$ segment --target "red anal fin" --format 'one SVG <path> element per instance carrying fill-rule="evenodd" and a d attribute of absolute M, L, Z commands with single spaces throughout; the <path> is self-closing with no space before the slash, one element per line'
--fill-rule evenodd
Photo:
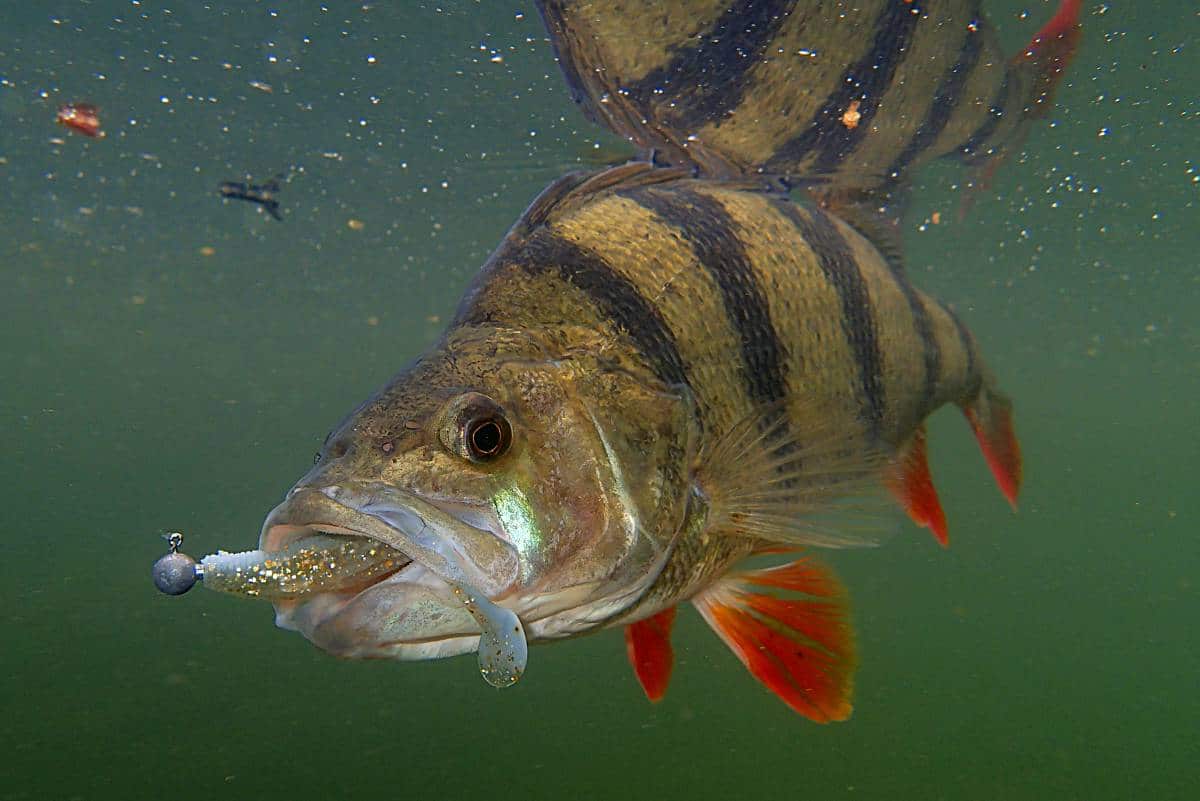
<path fill-rule="evenodd" d="M 916 525 L 928 528 L 943 547 L 948 547 L 948 531 L 945 516 L 930 474 L 927 457 L 925 428 L 922 424 L 914 433 L 911 439 L 899 450 L 895 473 L 887 481 L 888 487 Z"/>
<path fill-rule="evenodd" d="M 1031 117 L 1043 116 L 1050 108 L 1054 92 L 1077 49 L 1081 31 L 1079 19 L 1082 4 L 1080 0 L 1062 0 L 1054 17 L 1038 31 L 1018 58 L 1026 58 L 1033 61 L 1037 70 L 1036 86 L 1026 114 Z"/>
<path fill-rule="evenodd" d="M 1017 505 L 1017 498 L 1022 478 L 1022 459 L 1012 420 L 1011 403 L 1004 397 L 990 391 L 985 387 L 973 404 L 961 407 L 974 432 L 980 448 L 999 488 L 1015 510 Z"/>
<path fill-rule="evenodd" d="M 628 658 L 647 697 L 652 702 L 659 702 L 666 693 L 673 665 L 673 651 L 670 641 L 670 634 L 677 608 L 671 607 L 643 620 L 628 625 L 625 629 L 625 636 Z"/>
<path fill-rule="evenodd" d="M 793 710 L 819 723 L 846 719 L 851 713 L 852 680 L 856 661 L 844 590 L 834 575 L 825 567 L 806 559 L 778 567 L 728 575 L 696 597 L 693 601 L 707 622 L 750 671 L 761 682 Z M 749 591 L 748 585 L 764 586 L 804 594 L 796 599 Z"/>

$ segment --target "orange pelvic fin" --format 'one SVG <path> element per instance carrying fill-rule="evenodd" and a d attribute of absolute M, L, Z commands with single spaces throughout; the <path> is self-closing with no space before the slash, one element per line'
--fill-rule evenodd
<path fill-rule="evenodd" d="M 888 487 L 916 525 L 928 528 L 943 547 L 948 547 L 948 531 L 945 516 L 930 474 L 927 458 L 925 426 L 920 425 L 906 444 L 899 449 L 893 474 L 886 481 Z"/>
<path fill-rule="evenodd" d="M 718 581 L 692 600 L 705 619 L 755 677 L 796 712 L 820 723 L 847 719 L 851 712 L 852 679 L 856 661 L 844 590 L 834 575 L 826 568 L 805 558 L 779 567 L 732 574 Z M 749 584 L 801 594 L 798 598 L 784 598 L 749 590 Z"/>
<path fill-rule="evenodd" d="M 628 658 L 648 699 L 652 702 L 659 702 L 666 693 L 673 665 L 673 651 L 670 641 L 670 634 L 676 613 L 676 607 L 671 607 L 650 617 L 628 625 L 625 629 L 625 638 Z"/>
<path fill-rule="evenodd" d="M 1038 31 L 1024 50 L 1018 55 L 1017 59 L 1029 59 L 1034 63 L 1036 70 L 1035 86 L 1025 116 L 1042 117 L 1051 107 L 1054 92 L 1076 51 L 1081 33 L 1079 18 L 1082 4 L 1080 0 L 1062 0 L 1054 17 Z"/>
<path fill-rule="evenodd" d="M 985 384 L 974 401 L 961 407 L 975 434 L 981 450 L 999 488 L 1015 510 L 1022 477 L 1022 459 L 1012 420 L 1011 403 L 1007 398 L 991 389 Z"/>

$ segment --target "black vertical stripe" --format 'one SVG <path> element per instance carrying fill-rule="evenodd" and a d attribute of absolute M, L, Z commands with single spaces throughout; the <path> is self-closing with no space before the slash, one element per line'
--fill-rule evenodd
<path fill-rule="evenodd" d="M 895 72 L 909 48 L 915 28 L 922 15 L 919 1 L 885 0 L 885 7 L 874 24 L 875 36 L 868 52 L 843 73 L 837 87 L 821 106 L 805 131 L 782 145 L 769 161 L 768 167 L 787 168 L 815 151 L 817 172 L 833 172 L 869 131 L 873 117 L 892 82 Z M 841 120 L 853 101 L 858 101 L 859 119 L 855 127 L 849 127 Z"/>
<path fill-rule="evenodd" d="M 766 296 L 738 234 L 740 226 L 717 200 L 694 191 L 679 188 L 667 193 L 647 187 L 619 193 L 633 200 L 679 231 L 692 248 L 699 262 L 718 286 L 726 313 L 740 341 L 745 385 L 751 398 L 761 404 L 772 404 L 786 399 L 786 349 L 771 320 Z"/>
<path fill-rule="evenodd" d="M 973 164 L 983 160 L 990 154 L 985 152 L 981 154 L 977 152 L 994 134 L 1004 115 L 1010 89 L 1010 73 L 1006 67 L 1005 76 L 998 89 L 995 98 L 989 107 L 988 116 L 960 148 L 960 154 L 967 163 Z"/>
<path fill-rule="evenodd" d="M 675 337 L 658 309 L 642 295 L 635 285 L 611 267 L 602 257 L 544 229 L 534 234 L 512 256 L 513 263 L 529 275 L 552 274 L 571 284 L 587 295 L 601 316 L 611 321 L 627 335 L 647 365 L 658 378 L 668 385 L 688 385 L 686 370 Z M 495 322 L 481 319 L 469 312 L 461 321 L 467 323 Z"/>
<path fill-rule="evenodd" d="M 678 48 L 670 61 L 622 89 L 644 110 L 654 105 L 668 110 L 674 127 L 687 134 L 709 121 L 718 120 L 738 106 L 750 81 L 751 68 L 758 63 L 795 5 L 796 0 L 738 0 L 725 10 L 708 31 L 703 33 L 694 46 Z"/>
<path fill-rule="evenodd" d="M 897 179 L 912 160 L 932 146 L 945 128 L 958 104 L 960 95 L 967 81 L 977 64 L 983 45 L 983 36 L 980 22 L 975 20 L 969 29 L 956 61 L 948 74 L 943 76 L 935 92 L 932 104 L 919 128 L 904 149 L 891 164 L 887 174 L 889 178 Z"/>
<path fill-rule="evenodd" d="M 922 391 L 918 404 L 919 414 L 922 418 L 933 411 L 932 405 L 936 394 L 941 371 L 941 351 L 933 331 L 931 319 L 922 299 L 909 282 L 905 274 L 893 268 L 893 275 L 908 303 L 914 319 L 914 325 L 922 345 L 924 372 L 924 379 Z"/>
<path fill-rule="evenodd" d="M 954 323 L 960 342 L 966 355 L 966 371 L 967 379 L 966 383 L 971 384 L 977 379 L 977 365 L 973 338 L 970 332 L 952 308 L 944 304 L 940 304 Z"/>
<path fill-rule="evenodd" d="M 914 327 L 921 342 L 924 372 L 924 381 L 917 407 L 919 416 L 923 418 L 934 410 L 932 406 L 936 393 L 941 371 L 941 350 L 933 331 L 931 318 L 922 298 L 909 281 L 906 274 L 901 266 L 889 260 L 888 265 L 894 280 L 907 302 L 914 319 Z"/>
<path fill-rule="evenodd" d="M 814 254 L 825 278 L 837 291 L 842 307 L 841 321 L 844 334 L 852 350 L 860 372 L 860 389 L 871 434 L 875 437 L 880 433 L 886 402 L 882 371 L 882 358 L 878 343 L 873 311 L 866 285 L 850 246 L 829 217 L 819 210 L 812 209 L 806 214 L 789 201 L 781 199 L 774 206 L 793 223 Z"/>

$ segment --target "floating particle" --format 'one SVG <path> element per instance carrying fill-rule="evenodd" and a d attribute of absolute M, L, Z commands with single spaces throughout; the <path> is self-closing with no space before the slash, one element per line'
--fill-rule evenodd
<path fill-rule="evenodd" d="M 347 220 L 347 227 L 354 231 L 362 231 L 365 227 L 365 223 L 361 220 L 353 218 Z"/>
<path fill-rule="evenodd" d="M 56 119 L 57 123 L 90 138 L 102 138 L 106 135 L 101 129 L 101 124 L 98 107 L 88 103 L 68 103 L 59 108 Z"/>
<path fill-rule="evenodd" d="M 858 125 L 862 116 L 859 110 L 860 104 L 860 100 L 853 100 L 840 119 L 842 123 L 848 130 L 854 130 Z"/>
<path fill-rule="evenodd" d="M 216 251 L 214 247 L 206 245 L 199 248 L 199 255 L 206 257 L 210 257 L 214 255 Z"/>

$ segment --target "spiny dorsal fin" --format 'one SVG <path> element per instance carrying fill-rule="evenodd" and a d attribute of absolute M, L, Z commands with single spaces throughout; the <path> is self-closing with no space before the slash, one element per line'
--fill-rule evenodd
<path fill-rule="evenodd" d="M 780 408 L 769 408 L 740 421 L 702 453 L 694 478 L 710 504 L 709 528 L 725 533 L 794 546 L 848 547 L 877 545 L 891 530 L 891 506 L 883 494 L 883 472 L 888 463 L 887 456 L 867 444 L 866 436 L 854 426 L 838 426 L 818 412 L 787 416 Z"/>
<path fill-rule="evenodd" d="M 886 189 L 837 191 L 815 187 L 810 192 L 822 208 L 846 222 L 873 244 L 895 270 L 902 273 L 905 268 L 902 223 L 910 186 L 906 182 L 896 184 Z"/>
<path fill-rule="evenodd" d="M 508 234 L 509 239 L 523 239 L 538 227 L 548 223 L 555 217 L 570 211 L 596 195 L 606 191 L 650 185 L 687 177 L 692 173 L 684 168 L 671 168 L 657 167 L 647 161 L 633 161 L 598 171 L 577 171 L 566 174 L 552 183 L 537 196 Z"/>

